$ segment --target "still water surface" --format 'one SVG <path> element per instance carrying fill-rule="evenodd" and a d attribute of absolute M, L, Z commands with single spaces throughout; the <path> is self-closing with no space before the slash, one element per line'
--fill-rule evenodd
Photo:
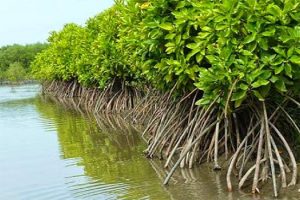
<path fill-rule="evenodd" d="M 227 193 L 223 171 L 219 174 L 214 172 L 207 166 L 190 170 L 177 170 L 171 183 L 167 188 L 161 184 L 166 173 L 160 162 L 146 159 L 142 153 L 145 148 L 145 144 L 139 137 L 137 132 L 128 128 L 118 130 L 112 129 L 106 121 L 100 116 L 95 118 L 79 112 L 39 96 L 40 87 L 36 84 L 16 87 L 0 86 L 0 200 L 24 200 L 39 199 L 44 200 L 67 199 L 155 199 L 159 200 L 170 199 L 202 199 L 206 200 L 215 199 L 272 199 L 270 190 L 266 189 L 263 197 L 254 197 L 246 193 Z M 300 199 L 300 195 L 297 191 L 297 187 L 291 192 L 285 192 L 281 199 Z"/>

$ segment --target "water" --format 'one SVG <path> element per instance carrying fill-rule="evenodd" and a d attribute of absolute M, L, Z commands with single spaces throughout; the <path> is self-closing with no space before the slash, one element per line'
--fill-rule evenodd
<path fill-rule="evenodd" d="M 162 168 L 163 163 L 153 160 L 146 159 L 142 153 L 146 146 L 135 130 L 126 128 L 118 130 L 111 128 L 112 123 L 118 123 L 117 118 L 109 120 L 116 122 L 110 123 L 100 116 L 95 119 L 91 116 L 81 113 L 39 96 L 40 87 L 36 84 L 16 87 L 0 86 L 0 200 L 24 200 L 39 199 L 43 200 L 68 199 L 154 199 L 162 200 L 167 199 L 266 199 L 272 199 L 271 190 L 267 188 L 263 190 L 264 194 L 260 197 L 254 197 L 248 193 L 237 192 L 227 193 L 224 175 L 225 170 L 218 173 L 213 172 L 210 166 L 204 166 L 190 170 L 177 170 L 169 186 L 163 186 L 162 182 L 167 171 Z M 300 194 L 297 190 L 300 186 L 296 187 L 283 193 L 281 199 L 300 199 Z"/>

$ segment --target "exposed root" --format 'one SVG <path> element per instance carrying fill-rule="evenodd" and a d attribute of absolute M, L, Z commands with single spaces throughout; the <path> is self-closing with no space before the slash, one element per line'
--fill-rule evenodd
<path fill-rule="evenodd" d="M 201 97 L 200 90 L 195 90 L 180 98 L 172 98 L 172 91 L 176 86 L 168 93 L 162 93 L 147 87 L 140 89 L 130 87 L 120 80 L 116 79 L 103 89 L 81 87 L 76 81 L 66 82 L 53 81 L 44 85 L 43 92 L 64 100 L 70 98 L 72 99 L 72 105 L 81 112 L 84 110 L 93 111 L 98 123 L 103 127 L 124 130 L 132 127 L 138 131 L 143 127 L 142 136 L 149 146 L 145 151 L 147 157 L 165 159 L 165 168 L 171 168 L 163 184 L 167 184 L 178 166 L 191 168 L 197 163 L 208 162 L 212 161 L 214 170 L 221 169 L 219 157 L 224 155 L 226 160 L 232 155 L 228 165 L 227 178 L 227 186 L 229 191 L 233 190 L 231 179 L 233 173 L 237 171 L 238 183 L 238 188 L 242 189 L 246 183 L 252 183 L 251 192 L 255 193 L 259 190 L 260 184 L 270 179 L 272 180 L 274 194 L 277 198 L 279 185 L 283 188 L 287 187 L 288 173 L 293 172 L 289 185 L 295 185 L 297 180 L 297 164 L 293 153 L 285 137 L 286 132 L 282 130 L 282 123 L 289 124 L 300 134 L 300 129 L 295 121 L 286 110 L 285 106 L 290 102 L 300 105 L 296 100 L 287 96 L 280 105 L 267 107 L 265 102 L 249 102 L 239 109 L 231 111 L 229 97 L 223 111 L 217 104 L 219 96 L 207 107 L 196 106 L 195 102 Z M 111 114 L 117 114 L 124 120 L 130 121 L 133 126 L 124 126 L 117 117 L 111 117 Z M 105 120 L 99 120 L 100 116 L 105 116 Z"/>
<path fill-rule="evenodd" d="M 250 125 L 252 129 L 251 131 L 247 131 L 247 135 L 239 146 L 237 150 L 234 154 L 229 167 L 227 175 L 227 186 L 229 191 L 232 191 L 232 186 L 230 177 L 232 173 L 233 167 L 238 161 L 237 159 L 242 150 L 249 152 L 249 147 L 251 153 L 256 150 L 256 161 L 254 165 L 251 165 L 251 159 L 249 160 L 249 155 L 240 166 L 240 171 L 238 187 L 242 188 L 244 184 L 249 178 L 250 174 L 253 173 L 252 189 L 252 193 L 259 191 L 259 182 L 267 180 L 270 176 L 272 180 L 274 196 L 278 197 L 278 184 L 276 166 L 279 168 L 279 175 L 281 178 L 281 187 L 285 188 L 287 179 L 286 174 L 290 172 L 285 166 L 283 157 L 289 156 L 289 159 L 293 167 L 293 172 L 290 184 L 288 185 L 295 185 L 297 176 L 297 167 L 295 159 L 291 150 L 283 135 L 273 123 L 282 112 L 278 112 L 282 106 L 278 106 L 269 118 L 265 102 L 262 102 L 261 106 L 256 108 L 256 112 L 260 113 L 256 120 L 257 120 L 256 125 Z M 279 152 L 278 147 L 280 145 L 286 148 L 286 152 Z M 279 138 L 280 143 L 276 143 L 273 137 Z M 251 146 L 247 147 L 247 143 L 251 143 Z M 259 138 L 253 136 L 257 135 L 259 133 Z M 246 168 L 250 163 L 250 166 L 247 170 Z M 242 156 L 245 157 L 246 153 Z M 244 175 L 241 174 L 245 171 Z"/>

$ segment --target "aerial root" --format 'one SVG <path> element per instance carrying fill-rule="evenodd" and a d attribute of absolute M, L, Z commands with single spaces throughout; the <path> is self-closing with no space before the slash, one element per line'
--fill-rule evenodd
<path fill-rule="evenodd" d="M 223 164 L 219 159 L 223 154 L 228 163 L 227 175 L 226 177 L 228 190 L 233 191 L 231 179 L 233 172 L 237 172 L 238 188 L 241 189 L 246 185 L 252 184 L 251 189 L 252 193 L 259 192 L 260 183 L 271 179 L 274 197 L 278 196 L 279 184 L 283 188 L 297 183 L 297 166 L 295 157 L 285 137 L 286 132 L 280 130 L 280 123 L 288 123 L 300 134 L 300 129 L 295 121 L 286 110 L 285 106 L 290 102 L 300 105 L 296 100 L 290 97 L 285 97 L 281 104 L 267 109 L 266 102 L 257 103 L 251 102 L 229 114 L 229 98 L 223 111 L 216 103 L 218 97 L 207 107 L 195 106 L 196 101 L 201 97 L 199 90 L 193 90 L 181 98 L 173 98 L 172 93 L 176 85 L 167 93 L 162 93 L 147 87 L 140 89 L 127 86 L 124 82 L 114 79 L 107 87 L 101 90 L 97 88 L 83 88 L 77 81 L 66 82 L 54 81 L 46 83 L 43 88 L 43 93 L 49 94 L 63 100 L 72 99 L 72 105 L 76 105 L 76 109 L 93 111 L 95 116 L 105 116 L 107 123 L 102 120 L 96 122 L 108 128 L 120 129 L 124 130 L 131 127 L 135 127 L 139 124 L 144 126 L 141 137 L 149 144 L 144 154 L 150 158 L 157 157 L 166 161 L 164 167 L 170 169 L 163 184 L 168 184 L 173 174 L 179 166 L 191 168 L 195 165 L 206 161 L 213 163 L 212 169 L 220 170 Z M 110 116 L 117 113 L 123 119 L 130 121 L 133 126 L 126 126 L 117 119 Z M 292 173 L 290 183 L 287 183 L 287 173 Z M 284 119 L 280 116 L 284 114 Z"/>
<path fill-rule="evenodd" d="M 257 106 L 256 111 L 261 114 L 256 116 L 257 120 L 256 124 L 250 123 L 251 128 L 248 127 L 247 135 L 239 145 L 230 162 L 227 174 L 227 186 L 229 191 L 232 191 L 231 177 L 234 166 L 239 166 L 239 181 L 238 186 L 240 190 L 243 187 L 246 181 L 250 181 L 250 175 L 253 174 L 252 187 L 252 193 L 255 193 L 259 191 L 258 184 L 261 182 L 271 178 L 273 187 L 273 194 L 276 198 L 278 195 L 278 186 L 277 173 L 280 177 L 281 187 L 283 188 L 287 187 L 287 175 L 290 171 L 286 165 L 283 158 L 288 156 L 288 160 L 292 163 L 292 175 L 290 185 L 295 185 L 297 176 L 297 165 L 293 154 L 288 144 L 283 135 L 273 123 L 274 119 L 278 119 L 278 115 L 283 113 L 277 111 L 282 110 L 280 105 L 268 118 L 267 108 L 265 102 L 264 101 L 259 109 Z M 254 165 L 249 158 L 256 151 L 256 159 Z M 278 146 L 285 147 L 285 151 L 280 153 Z M 275 170 L 277 165 L 279 172 Z M 241 160 L 237 159 L 242 156 Z M 241 164 L 237 163 L 241 161 Z"/>

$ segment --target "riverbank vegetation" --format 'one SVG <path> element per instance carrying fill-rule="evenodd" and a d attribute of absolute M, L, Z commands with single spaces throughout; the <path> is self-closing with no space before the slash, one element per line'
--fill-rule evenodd
<path fill-rule="evenodd" d="M 278 189 L 297 184 L 297 165 L 292 146 L 299 137 L 300 130 L 292 112 L 299 105 L 300 55 L 300 3 L 295 0 L 225 0 L 215 1 L 205 0 L 201 1 L 191 0 L 118 0 L 111 8 L 88 20 L 85 26 L 67 24 L 61 31 L 50 34 L 48 48 L 38 55 L 32 65 L 32 71 L 36 77 L 44 81 L 44 92 L 63 98 L 79 97 L 79 102 L 77 106 L 82 105 L 95 112 L 120 113 L 126 118 L 145 125 L 143 136 L 148 144 L 146 155 L 151 158 L 156 157 L 166 160 L 165 167 L 171 169 L 164 182 L 166 185 L 177 167 L 191 167 L 202 162 L 212 162 L 215 170 L 227 168 L 227 183 L 229 192 L 233 189 L 231 178 L 235 175 L 240 189 L 250 184 L 252 193 L 258 193 L 259 189 L 267 180 L 271 180 L 274 191 L 274 196 L 278 196 Z M 228 160 L 226 165 L 220 165 L 220 156 Z"/>
<path fill-rule="evenodd" d="M 37 44 L 23 45 L 19 45 L 17 44 L 4 46 L 0 48 L 0 83 L 6 82 L 15 83 L 21 82 L 26 80 L 30 80 L 32 79 L 30 71 L 30 65 L 31 63 L 34 59 L 37 53 L 41 52 L 41 51 L 47 47 L 47 44 L 35 43 Z"/>

